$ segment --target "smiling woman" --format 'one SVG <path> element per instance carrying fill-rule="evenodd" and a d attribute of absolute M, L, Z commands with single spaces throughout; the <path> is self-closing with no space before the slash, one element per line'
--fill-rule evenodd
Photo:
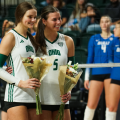
<path fill-rule="evenodd" d="M 63 8 L 63 0 L 51 0 L 51 4 L 58 9 L 59 9 L 60 15 L 61 15 L 62 23 L 61 21 L 61 26 L 65 25 L 65 23 L 66 23 L 68 18 L 69 18 L 67 10 L 69 9 L 66 9 L 65 5 Z"/>
<path fill-rule="evenodd" d="M 1 78 L 7 82 L 7 84 L 5 94 L 5 103 L 7 108 L 7 112 L 9 120 L 30 120 L 34 119 L 35 120 L 39 120 L 39 116 L 36 115 L 36 97 L 34 93 L 35 86 L 36 87 L 40 87 L 40 85 L 39 80 L 35 79 L 36 78 L 29 79 L 28 75 L 26 73 L 25 75 L 25 70 L 23 65 L 22 64 L 21 57 L 28 57 L 31 55 L 35 55 L 36 45 L 34 39 L 30 33 L 28 32 L 28 28 L 32 28 L 34 24 L 36 21 L 37 11 L 35 7 L 31 4 L 27 2 L 23 2 L 17 6 L 15 14 L 16 22 L 16 26 L 14 29 L 10 30 L 8 34 L 4 36 L 0 45 L 0 78 Z M 10 74 L 3 70 L 2 67 L 6 59 L 7 59 L 7 65 L 12 67 L 12 73 Z"/>
<path fill-rule="evenodd" d="M 60 97 L 60 92 L 58 80 L 59 68 L 60 65 L 66 65 L 69 58 L 72 58 L 74 65 L 74 43 L 72 39 L 68 36 L 66 36 L 58 32 L 60 29 L 62 22 L 60 13 L 58 9 L 52 6 L 48 6 L 44 8 L 43 8 L 41 12 L 41 18 L 38 24 L 37 32 L 35 38 L 36 42 L 41 46 L 42 44 L 43 49 L 41 49 L 42 51 L 42 53 L 47 53 L 49 56 L 56 55 L 56 58 L 48 73 L 42 82 L 42 84 L 40 90 L 41 100 L 42 108 L 42 112 L 41 119 L 44 120 L 54 120 L 58 112 L 59 108 L 61 104 L 61 98 L 65 104 L 64 116 L 64 120 L 71 120 L 69 106 L 69 101 L 71 97 L 71 95 L 70 91 L 66 94 Z M 43 41 L 45 40 L 45 42 L 43 45 Z M 38 52 L 39 54 L 39 51 Z"/>

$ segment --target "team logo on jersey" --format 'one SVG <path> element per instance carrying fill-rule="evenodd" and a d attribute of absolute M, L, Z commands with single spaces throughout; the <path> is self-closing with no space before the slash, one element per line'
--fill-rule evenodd
<path fill-rule="evenodd" d="M 117 47 L 116 52 L 120 52 L 120 48 L 118 48 Z"/>
<path fill-rule="evenodd" d="M 99 40 L 96 40 L 97 43 Z"/>
<path fill-rule="evenodd" d="M 110 42 L 108 41 L 99 41 L 97 45 L 109 45 Z"/>
<path fill-rule="evenodd" d="M 113 39 L 111 36 L 110 40 L 112 41 Z"/>
<path fill-rule="evenodd" d="M 21 39 L 20 43 L 24 43 L 23 39 L 22 41 Z"/>
<path fill-rule="evenodd" d="M 59 50 L 56 49 L 52 49 L 48 51 L 49 56 L 53 55 L 57 55 L 61 56 L 61 54 Z"/>
<path fill-rule="evenodd" d="M 32 46 L 28 45 L 27 47 L 26 45 L 26 52 L 33 52 L 34 54 L 34 50 Z"/>
<path fill-rule="evenodd" d="M 58 42 L 58 45 L 61 47 L 63 47 L 63 42 Z"/>

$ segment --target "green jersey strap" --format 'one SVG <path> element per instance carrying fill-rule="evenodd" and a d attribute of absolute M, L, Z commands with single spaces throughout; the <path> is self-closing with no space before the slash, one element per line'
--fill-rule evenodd
<path fill-rule="evenodd" d="M 72 64 L 75 64 L 75 57 L 73 55 L 72 57 L 68 57 L 68 62 L 71 61 L 72 61 Z"/>
<path fill-rule="evenodd" d="M 0 68 L 2 68 L 5 62 L 8 57 L 9 56 L 3 55 L 5 54 L 0 54 Z"/>

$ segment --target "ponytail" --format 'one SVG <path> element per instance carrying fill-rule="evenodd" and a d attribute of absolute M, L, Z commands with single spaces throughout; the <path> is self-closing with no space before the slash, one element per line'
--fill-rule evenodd
<path fill-rule="evenodd" d="M 47 54 L 46 49 L 46 45 L 44 33 L 44 29 L 45 27 L 43 23 L 42 24 L 42 20 L 41 18 L 38 24 L 36 35 L 35 38 L 37 46 L 38 44 L 37 50 L 39 46 L 43 54 Z"/>
<path fill-rule="evenodd" d="M 36 43 L 38 47 L 37 46 L 37 50 L 39 46 L 43 54 L 47 54 L 46 49 L 46 43 L 44 33 L 45 26 L 42 21 L 42 19 L 43 19 L 47 20 L 48 18 L 48 16 L 50 13 L 59 12 L 59 10 L 51 5 L 47 5 L 49 6 L 44 7 L 41 11 L 40 19 L 37 27 L 37 30 L 35 38 Z"/>
<path fill-rule="evenodd" d="M 8 20 L 4 20 L 2 27 L 2 39 L 4 37 L 6 25 L 7 25 L 9 21 Z"/>

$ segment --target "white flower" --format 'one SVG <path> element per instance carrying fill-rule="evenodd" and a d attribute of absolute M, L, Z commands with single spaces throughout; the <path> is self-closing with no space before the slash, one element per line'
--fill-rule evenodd
<path fill-rule="evenodd" d="M 48 57 L 49 56 L 45 55 L 41 57 L 44 59 Z"/>
<path fill-rule="evenodd" d="M 69 60 L 68 65 L 71 65 L 72 63 L 72 61 L 70 61 Z"/>
<path fill-rule="evenodd" d="M 34 59 L 35 57 L 35 55 L 31 55 L 31 58 Z"/>
<path fill-rule="evenodd" d="M 34 60 L 33 61 L 37 59 L 38 58 L 39 58 L 40 61 L 42 61 L 40 58 L 40 57 L 35 57 L 35 55 L 33 55 L 30 57 Z"/>
<path fill-rule="evenodd" d="M 69 71 L 73 72 L 74 73 L 79 73 L 71 67 L 69 67 Z"/>

